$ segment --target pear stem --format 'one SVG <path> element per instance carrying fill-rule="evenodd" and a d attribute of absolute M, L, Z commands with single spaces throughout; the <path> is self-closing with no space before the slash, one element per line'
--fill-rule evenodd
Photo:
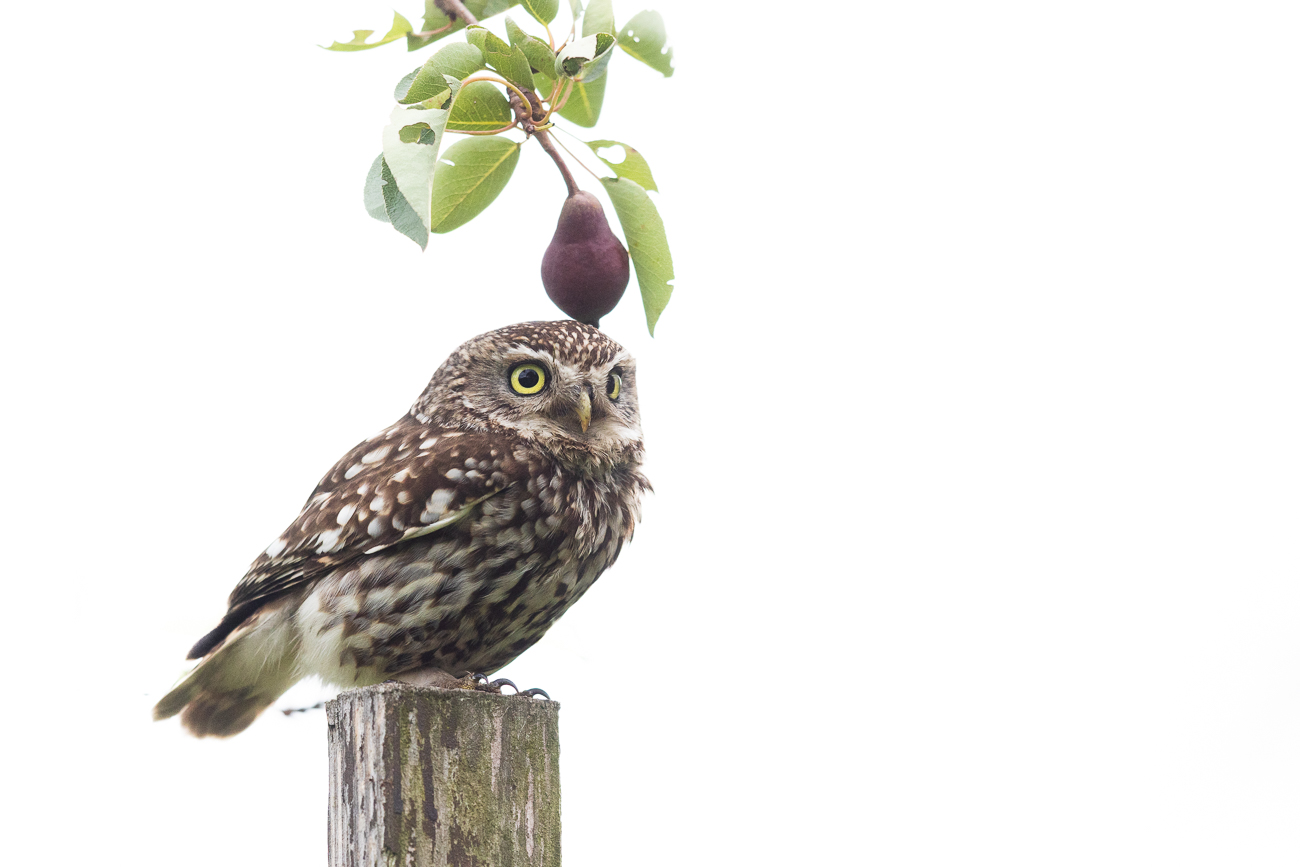
<path fill-rule="evenodd" d="M 579 189 L 574 178 L 546 130 L 537 130 L 533 134 L 546 152 L 556 164 L 565 182 L 567 189 L 568 198 L 575 196 Z"/>

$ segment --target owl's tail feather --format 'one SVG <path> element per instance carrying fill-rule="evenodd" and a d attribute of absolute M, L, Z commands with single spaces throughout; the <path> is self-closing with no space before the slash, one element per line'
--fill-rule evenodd
<path fill-rule="evenodd" d="M 195 736 L 229 737 L 242 731 L 263 711 L 300 678 L 287 624 L 272 622 L 253 622 L 237 630 L 213 653 L 192 670 L 185 680 L 160 700 L 152 712 L 156 721 L 180 714 L 182 724 Z"/>

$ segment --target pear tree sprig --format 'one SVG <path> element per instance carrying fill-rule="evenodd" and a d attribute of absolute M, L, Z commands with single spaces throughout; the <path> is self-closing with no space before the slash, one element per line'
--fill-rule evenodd
<path fill-rule="evenodd" d="M 397 84 L 390 122 L 383 132 L 383 151 L 372 165 L 364 186 L 367 212 L 426 248 L 431 234 L 445 234 L 475 218 L 491 205 L 512 177 L 522 147 L 534 138 L 560 172 L 570 201 L 581 191 L 550 134 L 559 119 L 587 129 L 596 125 L 605 101 L 609 65 L 616 49 L 669 77 L 674 70 L 661 15 L 652 11 L 639 12 L 617 29 L 611 0 L 569 0 L 571 23 L 567 29 L 552 29 L 561 0 L 426 0 L 422 30 L 396 12 L 391 30 L 371 43 L 372 31 L 355 31 L 352 40 L 327 46 L 334 51 L 362 51 L 406 37 L 408 51 L 419 50 L 461 32 L 465 41 L 448 41 Z M 662 220 L 646 190 L 657 190 L 643 156 L 624 142 L 603 140 L 586 143 L 614 176 L 599 179 L 618 216 L 637 277 L 651 333 L 671 294 L 672 264 Z M 545 36 L 529 34 L 508 15 L 504 21 L 507 40 L 481 26 L 480 20 L 503 13 L 519 4 L 543 29 Z M 468 138 L 442 148 L 446 133 L 462 134 Z M 625 158 L 615 163 L 601 153 L 621 148 Z M 522 142 L 509 137 L 514 130 L 523 134 Z M 566 37 L 556 46 L 556 32 Z"/>

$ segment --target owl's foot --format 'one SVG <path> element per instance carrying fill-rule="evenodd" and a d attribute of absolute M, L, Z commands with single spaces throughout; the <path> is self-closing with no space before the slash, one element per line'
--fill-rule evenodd
<path fill-rule="evenodd" d="M 480 691 L 491 692 L 500 695 L 502 686 L 508 686 L 513 690 L 515 695 L 530 697 L 540 696 L 549 700 L 549 696 L 546 691 L 539 688 L 534 688 L 526 690 L 520 690 L 514 682 L 505 678 L 489 681 L 485 675 L 479 674 L 471 674 L 467 679 L 475 682 L 473 688 Z"/>
<path fill-rule="evenodd" d="M 469 686 L 465 687 L 476 691 L 500 694 L 503 686 L 508 686 L 517 693 L 519 688 L 510 680 L 505 678 L 490 680 L 485 674 L 475 673 L 467 676 L 464 680 L 469 682 Z"/>
<path fill-rule="evenodd" d="M 514 694 L 526 697 L 537 697 L 550 698 L 546 691 L 539 688 L 520 690 L 514 682 L 505 678 L 490 680 L 485 674 L 473 673 L 459 678 L 441 669 L 423 669 L 415 671 L 405 672 L 394 677 L 388 682 L 405 683 L 419 686 L 434 687 L 444 689 L 461 689 L 502 695 L 502 687 L 509 687 Z"/>

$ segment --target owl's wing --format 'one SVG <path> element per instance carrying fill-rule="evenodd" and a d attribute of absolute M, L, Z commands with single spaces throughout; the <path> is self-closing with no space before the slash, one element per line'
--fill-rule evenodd
<path fill-rule="evenodd" d="M 229 609 L 219 625 L 194 646 L 188 658 L 202 658 L 263 605 L 343 564 L 452 525 L 471 513 L 479 504 L 513 484 L 527 479 L 526 469 L 498 434 L 442 431 L 418 424 L 409 416 L 377 436 L 358 445 L 335 465 L 313 492 L 296 520 L 255 560 L 230 596 Z"/>

